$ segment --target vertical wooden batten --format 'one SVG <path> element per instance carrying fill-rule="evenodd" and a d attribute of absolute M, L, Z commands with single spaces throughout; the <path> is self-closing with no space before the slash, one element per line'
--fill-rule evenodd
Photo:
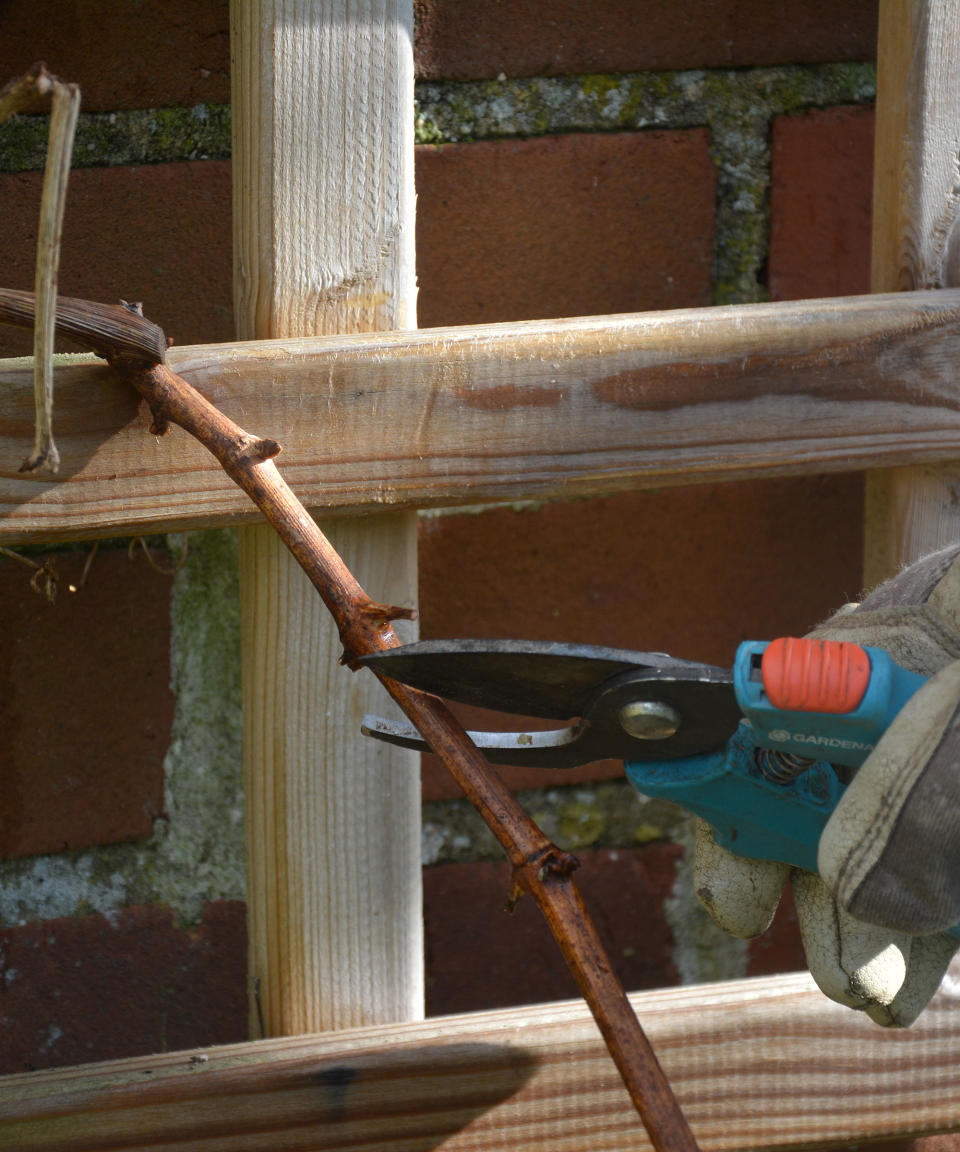
<path fill-rule="evenodd" d="M 249 963 L 254 1034 L 285 1035 L 423 1017 L 419 778 L 416 756 L 363 739 L 358 726 L 363 711 L 383 709 L 385 697 L 373 678 L 338 667 L 340 644 L 331 620 L 303 574 L 266 526 L 241 530 L 240 568 L 243 621 L 244 749 L 247 798 Z M 414 326 L 412 1 L 405 0 L 232 0 L 235 315 L 239 339 L 385 330 Z M 413 605 L 416 595 L 416 514 L 402 513 L 323 525 L 328 535 L 372 596 L 381 601 Z"/>
<path fill-rule="evenodd" d="M 878 45 L 878 74 L 871 287 L 875 293 L 960 285 L 960 7 L 955 0 L 881 0 Z M 960 462 L 948 465 L 904 468 L 867 474 L 865 582 L 869 587 L 926 553 L 960 538 Z"/>

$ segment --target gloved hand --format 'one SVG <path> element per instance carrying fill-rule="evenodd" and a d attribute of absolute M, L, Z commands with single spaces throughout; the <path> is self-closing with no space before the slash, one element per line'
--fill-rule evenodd
<path fill-rule="evenodd" d="M 914 564 L 867 596 L 860 605 L 848 605 L 810 635 L 884 648 L 904 668 L 933 677 L 909 701 L 857 773 L 831 817 L 819 842 L 819 876 L 785 865 L 735 856 L 717 845 L 707 824 L 698 821 L 694 866 L 696 894 L 723 929 L 744 939 L 762 933 L 769 925 L 786 881 L 792 885 L 808 967 L 821 990 L 832 999 L 868 1014 L 879 1025 L 906 1027 L 916 1019 L 937 989 L 959 941 L 944 932 L 960 920 L 960 546 L 952 546 Z"/>

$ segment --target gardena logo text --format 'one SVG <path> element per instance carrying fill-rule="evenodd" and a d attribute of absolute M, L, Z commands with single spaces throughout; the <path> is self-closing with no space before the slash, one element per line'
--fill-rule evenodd
<path fill-rule="evenodd" d="M 795 743 L 827 748 L 869 752 L 874 748 L 874 744 L 815 734 L 793 733 L 780 729 L 769 732 L 769 739 L 776 743 Z"/>

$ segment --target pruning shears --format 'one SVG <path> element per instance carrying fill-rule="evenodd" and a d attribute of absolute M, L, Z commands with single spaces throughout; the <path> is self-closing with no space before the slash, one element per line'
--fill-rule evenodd
<path fill-rule="evenodd" d="M 741 856 L 779 861 L 816 873 L 819 838 L 854 769 L 862 764 L 892 721 L 927 678 L 898 666 L 885 651 L 844 641 L 784 638 L 741 643 L 731 669 L 673 658 L 664 654 L 585 645 L 507 640 L 437 640 L 418 642 L 363 657 L 359 662 L 408 685 L 448 699 L 521 716 L 552 718 L 569 722 L 553 731 L 471 732 L 470 737 L 492 763 L 567 769 L 599 759 L 623 759 L 627 778 L 640 793 L 671 800 L 708 821 L 718 843 Z M 430 750 L 410 723 L 365 716 L 362 730 L 372 737 L 415 749 Z"/>

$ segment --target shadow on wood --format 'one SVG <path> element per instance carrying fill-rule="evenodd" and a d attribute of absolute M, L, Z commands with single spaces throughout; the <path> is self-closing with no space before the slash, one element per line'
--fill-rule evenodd
<path fill-rule="evenodd" d="M 0 1145 L 9 1149 L 103 1150 L 138 1147 L 243 1149 L 276 1147 L 278 1139 L 286 1149 L 358 1150 L 373 1147 L 402 1148 L 404 1152 L 430 1152 L 469 1127 L 477 1118 L 507 1101 L 532 1077 L 538 1063 L 534 1054 L 521 1048 L 480 1042 L 443 1042 L 343 1052 L 325 1058 L 297 1040 L 124 1060 L 124 1075 L 98 1076 L 94 1065 L 79 1074 L 87 1083 L 62 1084 L 66 1089 L 40 1118 L 28 1101 L 31 1095 L 3 1091 L 21 1077 L 0 1081 Z M 55 1082 L 70 1072 L 27 1074 Z"/>
<path fill-rule="evenodd" d="M 483 1152 L 504 1147 L 517 1152 L 617 1152 L 650 1146 L 584 1002 L 570 1001 L 324 1034 L 263 1041 L 0 1078 L 0 1147 L 18 1152 L 194 1152 L 271 1152 L 275 1149 L 398 1152 Z M 955 963 L 938 996 L 910 1030 L 888 1030 L 826 999 L 803 973 L 633 994 L 631 998 L 702 1146 L 720 1152 L 759 1148 L 784 1150 L 960 1130 L 960 1102 L 956 1089 L 956 1054 L 960 1037 L 960 963 Z"/>

